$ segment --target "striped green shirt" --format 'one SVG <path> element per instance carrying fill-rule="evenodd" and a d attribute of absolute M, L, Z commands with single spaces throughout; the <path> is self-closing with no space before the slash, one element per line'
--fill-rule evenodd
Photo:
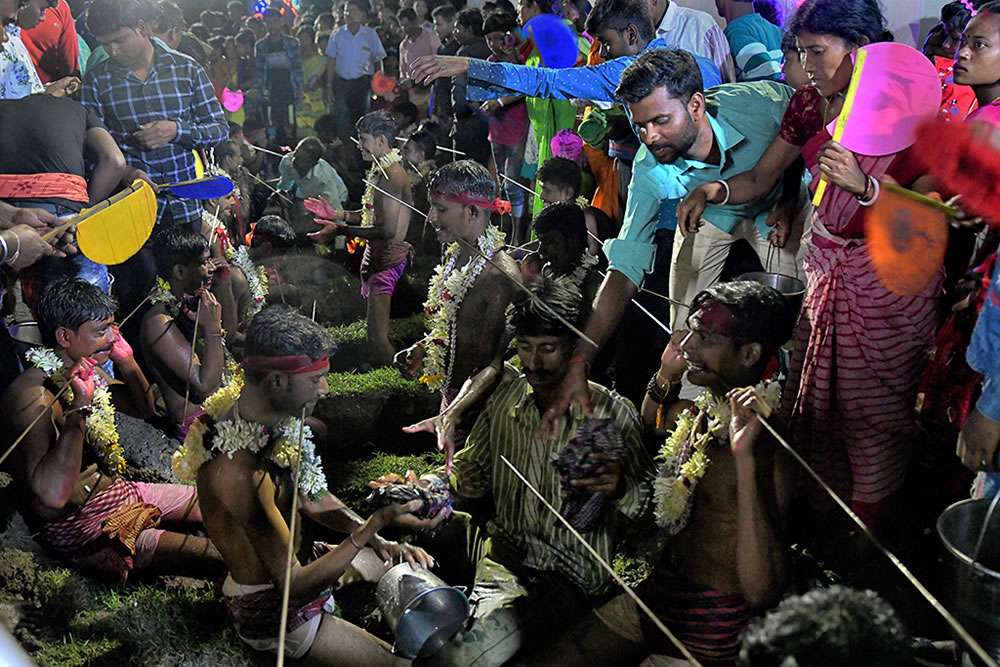
<path fill-rule="evenodd" d="M 453 491 L 459 497 L 478 498 L 492 492 L 497 514 L 488 524 L 489 534 L 502 536 L 525 552 L 524 565 L 541 571 L 556 571 L 569 577 L 589 595 L 598 594 L 612 579 L 578 541 L 499 458 L 504 455 L 557 510 L 562 504 L 560 477 L 552 463 L 586 419 L 578 406 L 573 406 L 557 439 L 542 440 L 535 437 L 541 418 L 527 380 L 522 376 L 501 384 L 487 402 L 463 448 L 455 457 L 449 482 Z M 643 512 L 650 496 L 649 482 L 654 466 L 643 446 L 639 419 L 635 409 L 629 401 L 600 385 L 590 382 L 591 399 L 595 418 L 614 418 L 622 430 L 626 449 L 622 462 L 622 483 L 626 492 L 615 502 L 619 513 L 631 519 L 638 518 Z M 591 546 L 607 561 L 612 557 L 620 515 L 609 514 L 609 519 L 598 529 L 584 534 Z"/>

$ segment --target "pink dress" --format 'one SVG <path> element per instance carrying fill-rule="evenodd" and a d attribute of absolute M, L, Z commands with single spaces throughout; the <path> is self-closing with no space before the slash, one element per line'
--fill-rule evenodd
<path fill-rule="evenodd" d="M 933 343 L 938 314 L 937 304 L 944 272 L 917 296 L 902 296 L 889 291 L 879 280 L 866 252 L 863 236 L 864 211 L 853 194 L 831 184 L 812 218 L 812 240 L 805 259 L 807 289 L 798 326 L 789 380 L 783 396 L 782 414 L 793 438 L 792 442 L 820 476 L 874 529 L 881 515 L 882 501 L 901 487 L 905 477 L 915 423 L 913 417 L 916 388 L 929 346 Z M 820 177 L 817 159 L 820 148 L 831 138 L 823 123 L 824 100 L 816 90 L 807 86 L 797 91 L 788 105 L 778 136 L 801 149 L 815 185 Z M 912 183 L 919 175 L 915 161 L 905 152 L 882 157 L 856 155 L 862 171 L 877 178 L 889 175 L 903 185 Z M 817 499 L 826 499 L 825 493 L 816 487 Z"/>

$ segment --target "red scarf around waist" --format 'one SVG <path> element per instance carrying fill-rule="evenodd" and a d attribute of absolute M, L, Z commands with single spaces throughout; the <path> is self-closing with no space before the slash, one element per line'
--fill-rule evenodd
<path fill-rule="evenodd" d="M 0 174 L 0 199 L 28 199 L 59 198 L 76 202 L 87 203 L 90 199 L 87 189 L 87 182 L 83 177 L 71 174 L 59 173 L 40 173 L 38 174 Z"/>

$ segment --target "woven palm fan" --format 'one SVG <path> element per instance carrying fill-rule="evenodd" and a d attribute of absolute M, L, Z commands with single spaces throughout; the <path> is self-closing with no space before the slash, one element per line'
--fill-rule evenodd
<path fill-rule="evenodd" d="M 156 220 L 156 200 L 152 189 L 146 181 L 136 179 L 131 186 L 81 213 L 43 236 L 46 240 L 64 232 L 75 225 L 76 229 L 77 245 L 84 256 L 98 264 L 113 265 L 122 263 L 137 253 L 149 238 Z"/>

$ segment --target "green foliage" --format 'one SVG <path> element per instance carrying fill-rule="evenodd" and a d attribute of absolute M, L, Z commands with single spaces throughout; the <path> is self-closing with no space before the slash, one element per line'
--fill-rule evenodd
<path fill-rule="evenodd" d="M 651 572 L 650 564 L 644 558 L 632 557 L 628 556 L 622 553 L 617 553 L 611 564 L 613 569 L 629 586 L 633 586 L 637 584 L 648 577 Z"/>
<path fill-rule="evenodd" d="M 373 393 L 379 393 L 387 395 L 395 395 L 426 391 L 420 383 L 415 381 L 405 380 L 396 369 L 389 367 L 384 367 L 364 373 L 352 372 L 334 373 L 328 374 L 329 394 L 331 398 L 342 397 Z"/>
<path fill-rule="evenodd" d="M 336 474 L 329 479 L 331 489 L 337 497 L 352 506 L 354 500 L 360 501 L 370 493 L 368 483 L 391 473 L 403 475 L 409 470 L 414 470 L 418 476 L 431 472 L 444 464 L 444 453 L 434 450 L 415 455 L 397 455 L 377 452 L 370 458 L 350 462 L 340 468 Z"/>
<path fill-rule="evenodd" d="M 422 312 L 406 318 L 399 318 L 390 320 L 389 327 L 389 338 L 395 345 L 409 345 L 422 337 L 425 333 L 426 321 Z M 362 318 L 348 324 L 329 328 L 328 330 L 336 343 L 340 345 L 355 343 L 365 343 L 366 335 L 366 320 Z"/>

